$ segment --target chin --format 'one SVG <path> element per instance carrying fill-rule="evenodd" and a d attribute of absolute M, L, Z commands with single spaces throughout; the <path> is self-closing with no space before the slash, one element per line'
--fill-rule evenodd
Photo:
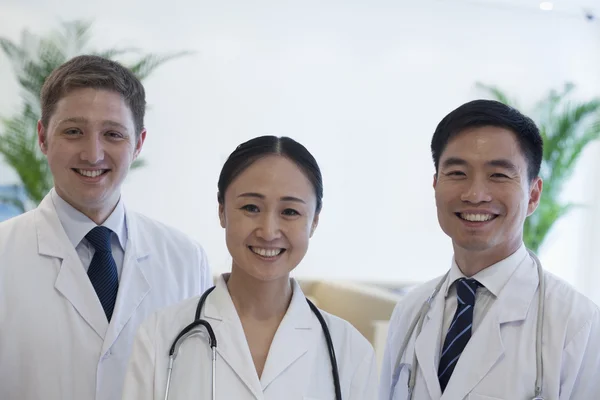
<path fill-rule="evenodd" d="M 485 251 L 493 247 L 489 241 L 485 240 L 459 240 L 454 243 L 464 249 L 470 251 L 478 252 Z"/>
<path fill-rule="evenodd" d="M 282 279 L 287 279 L 289 276 L 289 271 L 281 268 L 276 268 L 265 266 L 256 266 L 248 270 L 247 268 L 244 272 L 251 277 L 259 281 L 268 282 L 274 281 Z"/>

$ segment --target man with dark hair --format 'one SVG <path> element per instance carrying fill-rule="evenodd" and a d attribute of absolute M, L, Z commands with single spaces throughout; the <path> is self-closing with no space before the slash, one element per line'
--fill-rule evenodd
<path fill-rule="evenodd" d="M 415 399 L 528 399 L 533 398 L 587 400 L 600 397 L 600 309 L 560 279 L 543 270 L 536 256 L 527 250 L 523 242 L 524 220 L 536 210 L 542 194 L 542 181 L 539 176 L 543 150 L 542 138 L 534 122 L 515 109 L 495 101 L 477 100 L 465 104 L 448 114 L 438 125 L 431 143 L 435 172 L 433 182 L 439 223 L 442 229 L 452 240 L 454 256 L 448 273 L 413 290 L 397 305 L 391 318 L 381 375 L 380 400 Z"/>
<path fill-rule="evenodd" d="M 120 398 L 127 363 L 134 335 L 140 323 L 155 310 L 199 294 L 213 284 L 205 253 L 201 247 L 183 234 L 126 208 L 121 197 L 121 187 L 132 163 L 140 153 L 147 134 L 144 127 L 145 91 L 140 81 L 128 70 L 116 62 L 96 56 L 79 56 L 63 64 L 48 77 L 41 92 L 42 117 L 38 124 L 39 147 L 46 156 L 55 186 L 36 209 L 0 224 L 0 398 L 20 400 L 112 400 Z"/>

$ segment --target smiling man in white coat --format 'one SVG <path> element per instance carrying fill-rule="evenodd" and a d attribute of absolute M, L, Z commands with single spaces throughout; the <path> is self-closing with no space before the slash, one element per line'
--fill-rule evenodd
<path fill-rule="evenodd" d="M 42 116 L 38 126 L 39 146 L 46 156 L 55 186 L 36 209 L 0 224 L 0 400 L 112 400 L 120 398 L 126 366 L 134 335 L 140 323 L 155 310 L 203 292 L 212 282 L 205 254 L 200 246 L 179 232 L 132 211 L 123 204 L 120 189 L 132 163 L 141 151 L 146 135 L 143 123 L 145 108 L 145 93 L 142 84 L 130 71 L 115 62 L 97 56 L 80 56 L 69 61 L 53 72 L 44 84 L 41 95 Z"/>
<path fill-rule="evenodd" d="M 440 122 L 433 136 L 431 147 L 435 166 L 434 187 L 439 222 L 443 230 L 452 240 L 454 254 L 448 274 L 412 290 L 398 304 L 391 318 L 381 375 L 380 400 L 439 400 L 494 400 L 507 399 L 588 400 L 600 398 L 600 312 L 598 307 L 563 281 L 542 269 L 537 257 L 526 249 L 523 242 L 524 220 L 536 210 L 542 194 L 542 182 L 539 176 L 543 151 L 542 138 L 533 121 L 516 110 L 496 101 L 478 100 L 465 104 L 453 111 Z M 430 298 L 430 307 L 424 306 Z"/>

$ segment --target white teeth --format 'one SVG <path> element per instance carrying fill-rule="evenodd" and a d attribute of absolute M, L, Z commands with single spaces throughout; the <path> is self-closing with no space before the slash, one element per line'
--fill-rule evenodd
<path fill-rule="evenodd" d="M 105 170 L 89 170 L 77 169 L 76 171 L 80 174 L 87 177 L 96 177 L 101 175 L 104 171 Z"/>
<path fill-rule="evenodd" d="M 264 257 L 274 257 L 278 255 L 282 252 L 282 249 L 266 249 L 254 247 L 250 247 L 251 250 L 255 253 Z"/>
<path fill-rule="evenodd" d="M 495 215 L 489 214 L 471 214 L 461 213 L 460 216 L 463 219 L 474 222 L 483 222 L 491 220 L 494 216 Z"/>

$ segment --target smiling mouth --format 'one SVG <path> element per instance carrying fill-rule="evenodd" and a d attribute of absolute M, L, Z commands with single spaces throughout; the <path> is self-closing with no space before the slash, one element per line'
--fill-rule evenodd
<path fill-rule="evenodd" d="M 280 248 L 273 249 L 259 248 L 261 247 L 248 246 L 249 249 L 255 254 L 260 256 L 264 258 L 275 258 L 282 254 L 286 251 L 286 249 Z"/>
<path fill-rule="evenodd" d="M 72 170 L 82 176 L 89 178 L 96 178 L 100 176 L 104 175 L 110 171 L 109 169 L 104 169 L 94 170 L 84 169 L 72 168 Z"/>
<path fill-rule="evenodd" d="M 496 214 L 482 213 L 455 213 L 455 215 L 459 218 L 464 221 L 471 222 L 488 222 L 498 217 L 498 215 Z"/>

